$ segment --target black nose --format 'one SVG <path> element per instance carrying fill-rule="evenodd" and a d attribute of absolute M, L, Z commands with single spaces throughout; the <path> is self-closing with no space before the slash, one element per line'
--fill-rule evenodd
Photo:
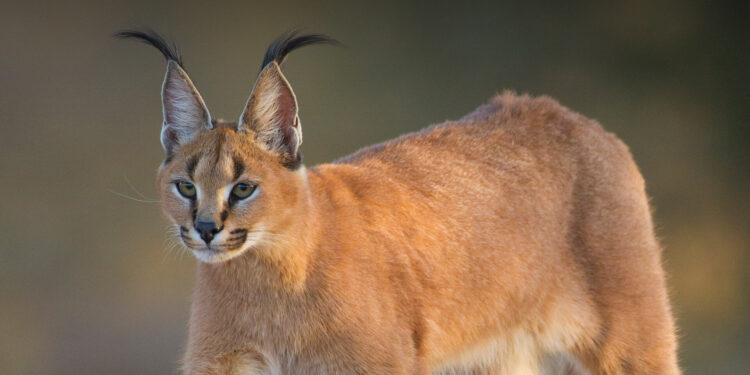
<path fill-rule="evenodd" d="M 222 228 L 217 228 L 216 223 L 212 221 L 197 221 L 195 225 L 195 229 L 200 233 L 200 236 L 207 244 L 210 243 L 216 233 L 218 233 Z"/>

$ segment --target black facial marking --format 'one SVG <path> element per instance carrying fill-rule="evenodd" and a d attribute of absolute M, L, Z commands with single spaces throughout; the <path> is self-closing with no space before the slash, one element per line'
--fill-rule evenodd
<path fill-rule="evenodd" d="M 187 235 L 187 231 L 181 231 L 180 234 L 180 236 L 183 242 L 187 245 L 191 247 L 197 246 L 196 245 L 196 243 L 190 239 Z"/>
<path fill-rule="evenodd" d="M 247 231 L 247 229 L 243 229 L 239 228 L 241 229 L 237 229 L 230 231 L 230 235 L 231 234 L 246 233 Z"/>
<path fill-rule="evenodd" d="M 195 179 L 194 178 L 194 172 L 196 168 L 198 160 L 197 156 L 194 156 L 188 160 L 187 167 L 186 166 L 187 172 L 191 180 Z"/>
<path fill-rule="evenodd" d="M 223 210 L 221 213 L 220 218 L 221 216 L 221 221 L 223 222 L 227 219 L 228 215 L 228 211 L 227 210 Z"/>
<path fill-rule="evenodd" d="M 233 158 L 233 160 L 234 180 L 237 180 L 242 174 L 244 172 L 245 166 L 241 159 L 235 155 Z"/>
<path fill-rule="evenodd" d="M 225 241 L 225 244 L 230 247 L 235 248 L 236 248 L 245 242 L 247 238 L 247 233 L 243 233 L 234 237 L 231 237 Z"/>
<path fill-rule="evenodd" d="M 192 201 L 191 205 L 192 217 L 193 223 L 195 223 L 197 214 L 197 209 L 195 206 L 194 201 Z"/>

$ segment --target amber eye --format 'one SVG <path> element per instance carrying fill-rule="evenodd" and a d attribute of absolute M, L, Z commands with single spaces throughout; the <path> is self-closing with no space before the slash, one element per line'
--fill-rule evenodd
<path fill-rule="evenodd" d="M 183 181 L 178 181 L 176 184 L 179 192 L 181 195 L 189 199 L 194 199 L 196 196 L 196 189 L 195 185 L 189 182 Z"/>
<path fill-rule="evenodd" d="M 246 198 L 252 194 L 256 187 L 253 185 L 243 183 L 239 183 L 234 186 L 231 192 L 232 197 L 238 200 Z"/>

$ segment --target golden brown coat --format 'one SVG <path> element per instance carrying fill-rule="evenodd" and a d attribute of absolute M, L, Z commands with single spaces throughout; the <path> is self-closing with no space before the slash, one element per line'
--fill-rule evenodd
<path fill-rule="evenodd" d="M 253 131 L 231 124 L 218 124 L 178 150 L 159 172 L 158 182 L 165 213 L 178 225 L 191 226 L 191 211 L 174 192 L 173 176 L 184 176 L 192 158 L 198 158 L 193 180 L 206 195 L 195 204 L 221 212 L 221 200 L 214 197 L 233 181 L 232 162 L 242 162 L 245 177 L 258 183 L 259 192 L 252 202 L 227 213 L 225 230 L 250 227 L 251 247 L 232 251 L 229 260 L 199 263 L 184 368 L 186 374 L 520 374 L 531 373 L 678 374 L 675 337 L 661 261 L 642 178 L 626 146 L 598 124 L 560 106 L 554 100 L 503 93 L 461 120 L 436 125 L 366 149 L 330 164 L 292 169 L 281 165 L 270 150 L 254 141 Z"/>

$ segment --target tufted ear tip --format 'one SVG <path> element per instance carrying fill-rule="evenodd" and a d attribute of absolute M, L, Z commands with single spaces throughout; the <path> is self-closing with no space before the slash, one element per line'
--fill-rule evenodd
<path fill-rule="evenodd" d="M 153 30 L 122 30 L 114 34 L 114 38 L 131 39 L 150 45 L 160 51 L 167 62 L 167 69 L 162 86 L 163 124 L 161 134 L 161 141 L 167 155 L 168 160 L 176 148 L 192 140 L 200 133 L 213 127 L 210 114 L 203 100 L 184 69 L 182 59 L 177 46 L 173 43 L 169 43 L 161 36 Z"/>

